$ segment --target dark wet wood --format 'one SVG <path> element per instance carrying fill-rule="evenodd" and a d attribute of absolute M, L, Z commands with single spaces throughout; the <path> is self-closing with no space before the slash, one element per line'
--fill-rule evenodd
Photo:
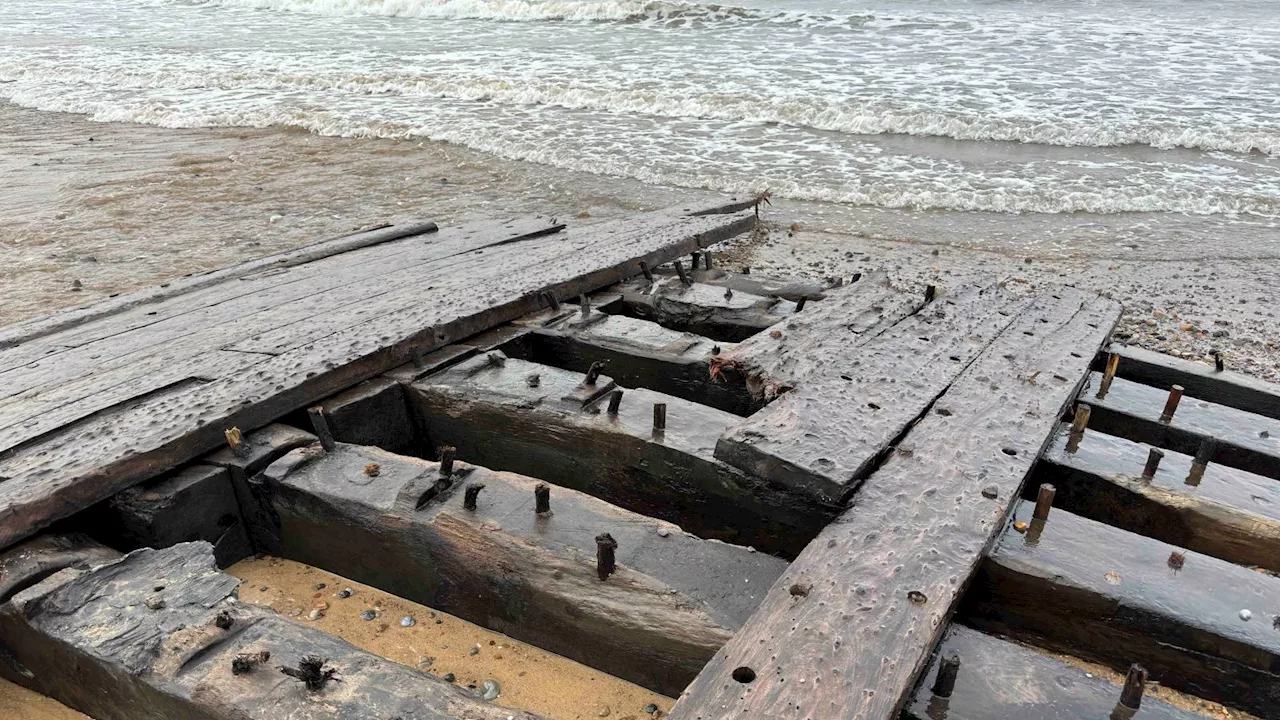
<path fill-rule="evenodd" d="M 668 520 L 700 535 L 794 556 L 839 510 L 837 506 L 746 475 L 711 456 L 717 437 L 741 417 L 643 388 L 625 388 L 617 416 L 606 413 L 608 388 L 604 385 L 584 395 L 583 374 L 512 358 L 495 363 L 491 355 L 473 358 L 405 387 L 427 447 L 449 444 L 457 448 L 459 458 L 496 469 L 517 472 L 589 493 L 634 512 Z M 653 429 L 655 404 L 666 405 L 666 428 L 660 434 Z M 584 407 L 584 397 L 595 401 Z"/>
<path fill-rule="evenodd" d="M 1280 482 L 1223 465 L 1209 464 L 1202 476 L 1189 483 L 1193 457 L 1167 450 L 1151 481 L 1140 478 L 1148 447 L 1096 431 L 1085 431 L 1076 453 L 1067 452 L 1067 426 L 1063 425 L 1038 468 L 1034 480 L 1052 483 L 1058 488 L 1054 504 L 1076 514 L 1232 562 L 1280 571 Z"/>
<path fill-rule="evenodd" d="M 923 297 L 899 292 L 889 287 L 882 272 L 864 278 L 854 285 L 829 290 L 824 301 L 806 309 L 803 314 L 789 317 L 772 332 L 757 334 L 721 354 L 715 364 L 719 371 L 735 370 L 744 375 L 753 392 L 763 401 L 771 400 L 795 386 L 799 380 L 813 375 L 831 362 L 848 363 L 850 369 L 856 369 L 856 347 L 878 335 L 919 310 L 923 305 Z"/>
<path fill-rule="evenodd" d="M 535 479 L 456 462 L 448 486 L 440 488 L 438 464 L 366 447 L 340 444 L 333 454 L 298 449 L 263 472 L 281 525 L 284 555 L 456 615 L 667 694 L 677 695 L 711 656 L 750 615 L 762 595 L 786 567 L 785 561 L 740 547 L 697 538 L 668 523 L 641 516 L 564 487 L 550 486 L 550 513 L 536 514 Z M 596 578 L 596 536 L 607 531 L 616 539 L 616 570 L 605 583 Z M 472 511 L 464 507 L 465 487 L 483 486 Z M 380 467 L 376 478 L 364 472 L 370 462 Z"/>
<path fill-rule="evenodd" d="M 1118 303 L 1072 288 L 1038 298 L 959 378 L 855 495 L 852 507 L 811 542 L 768 593 L 756 614 L 709 663 L 673 709 L 672 717 L 691 720 L 806 717 L 828 720 L 886 720 L 898 716 L 968 579 L 1003 524 L 1028 471 L 1078 386 L 1096 349 L 1106 340 L 1120 314 Z M 756 679 L 748 683 L 733 679 L 738 668 L 751 668 Z"/>
<path fill-rule="evenodd" d="M 1166 424 L 1159 420 L 1169 397 L 1169 388 L 1151 387 L 1117 377 L 1103 400 L 1098 400 L 1092 391 L 1102 379 L 1100 373 L 1092 373 L 1089 388 L 1084 391 L 1081 400 L 1092 405 L 1090 427 L 1100 431 L 1193 456 L 1205 440 L 1211 438 L 1217 441 L 1211 461 L 1280 480 L 1280 420 L 1252 413 L 1200 399 L 1186 398 L 1181 401 L 1171 421 Z"/>
<path fill-rule="evenodd" d="M 1121 686 L 1043 652 L 993 637 L 957 624 L 952 623 L 903 716 L 910 720 L 1077 720 L 1085 718 L 1101 720 L 1109 717 L 1121 694 Z M 938 671 L 938 658 L 957 652 L 962 662 L 955 689 L 949 699 L 934 697 L 929 690 Z M 1175 707 L 1149 695 L 1142 702 L 1139 720 L 1208 720 L 1210 716 Z"/>
<path fill-rule="evenodd" d="M 569 296 L 603 287 L 639 272 L 639 262 L 660 263 L 744 231 L 755 222 L 750 212 L 689 218 L 666 211 L 546 237 L 547 220 L 533 239 L 519 240 L 508 235 L 486 250 L 456 251 L 443 261 L 452 272 L 418 282 L 433 271 L 418 267 L 414 282 L 387 283 L 381 274 L 352 279 L 339 255 L 319 261 L 344 284 L 309 301 L 320 305 L 337 296 L 361 302 L 306 318 L 306 302 L 293 299 L 262 311 L 264 323 L 305 342 L 229 375 L 184 381 L 92 413 L 75 422 L 25 440 L 0 454 L 0 546 L 5 546 L 44 525 L 223 444 L 223 432 L 233 425 L 247 431 L 410 360 L 417 351 L 427 352 L 540 308 L 539 293 L 550 291 Z M 127 343 L 129 353 L 170 332 L 172 342 L 189 343 L 196 337 L 181 330 L 213 305 L 136 329 L 150 339 Z M 244 324 L 245 317 L 222 308 L 214 325 L 195 333 L 206 341 L 218 338 L 215 349 L 235 338 L 252 337 L 261 326 Z M 142 322 L 132 315 L 142 307 L 68 330 L 95 336 L 94 325 Z M 85 370 L 64 368 L 64 356 L 87 351 L 90 343 L 40 361 L 72 373 Z M 206 289 L 175 298 L 174 302 L 191 303 Z M 402 249 L 394 242 L 356 252 Z M 308 322 L 325 329 L 323 335 L 307 335 Z M 99 362 L 90 355 L 82 358 L 90 372 Z M 312 270 L 304 264 L 279 275 Z M 180 327 L 158 330 L 160 323 L 177 323 Z M 210 347 L 182 351 L 194 357 Z M 25 437 L 20 425 L 11 437 Z M 376 300 L 364 293 L 377 287 Z M 101 339 L 125 338 L 126 332 Z M 472 247 L 483 240 L 466 238 Z M 350 312 L 350 323 L 338 318 Z"/>
<path fill-rule="evenodd" d="M 606 372 L 624 387 L 642 387 L 736 414 L 747 415 L 760 407 L 748 391 L 740 374 L 730 371 L 711 374 L 711 363 L 716 354 L 734 346 L 689 333 L 669 329 L 649 321 L 621 315 L 611 315 L 593 310 L 585 320 L 579 313 L 538 313 L 518 322 L 532 331 L 502 346 L 507 355 L 585 373 L 594 361 L 604 363 Z"/>
<path fill-rule="evenodd" d="M 778 298 L 729 291 L 719 286 L 697 283 L 685 284 L 677 277 L 660 277 L 653 283 L 638 278 L 610 289 L 619 294 L 619 299 L 600 308 L 606 312 L 626 314 L 655 322 L 666 327 L 708 337 L 716 341 L 731 342 L 741 341 L 793 314 L 796 303 Z"/>
<path fill-rule="evenodd" d="M 1029 524 L 1025 534 L 1010 526 L 980 572 L 960 611 L 965 622 L 982 630 L 1003 634 L 1108 665 L 1123 673 L 1136 662 L 1149 670 L 1151 681 L 1265 717 L 1274 717 L 1280 702 L 1280 634 L 1273 625 L 1280 611 L 1280 579 L 1253 570 L 1083 518 L 1057 507 L 1039 528 L 1032 523 L 1030 503 L 1023 502 L 1015 518 Z"/>
<path fill-rule="evenodd" d="M 137 720 L 141 718 L 181 718 L 185 720 L 254 720 L 382 718 L 414 718 L 418 720 L 537 720 L 538 716 L 488 703 L 443 680 L 358 649 L 332 635 L 235 600 L 238 580 L 217 570 L 208 543 L 186 543 L 162 550 L 144 549 L 86 571 L 65 570 L 24 591 L 0 609 L 0 637 L 4 637 L 13 659 L 0 663 L 0 676 L 52 697 L 99 720 Z M 324 658 L 341 680 L 315 692 L 279 673 L 279 666 L 294 666 L 309 654 Z M 246 674 L 232 674 L 231 663 L 239 654 L 269 651 L 269 661 Z"/>
<path fill-rule="evenodd" d="M 1280 386 L 1229 370 L 1217 371 L 1213 365 L 1191 361 L 1135 347 L 1112 343 L 1108 351 L 1120 357 L 1117 373 L 1120 377 L 1142 384 L 1165 388 L 1175 384 L 1183 386 L 1188 396 L 1205 400 L 1280 420 Z"/>
<path fill-rule="evenodd" d="M 746 472 L 815 493 L 833 502 L 843 501 L 897 439 L 1016 316 L 1027 302 L 1005 297 L 995 286 L 961 288 L 954 296 L 943 298 L 853 348 L 834 350 L 825 357 L 814 357 L 807 351 L 807 372 L 796 378 L 795 388 L 725 433 L 716 446 L 715 457 Z M 795 339 L 812 351 L 810 333 Z M 779 329 L 785 342 L 787 329 Z"/>

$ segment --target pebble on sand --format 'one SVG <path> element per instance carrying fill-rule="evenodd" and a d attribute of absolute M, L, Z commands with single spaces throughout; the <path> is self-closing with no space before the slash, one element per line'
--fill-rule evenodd
<path fill-rule="evenodd" d="M 416 622 L 414 618 L 410 616 L 406 616 L 401 619 L 400 624 L 403 627 L 410 627 L 416 624 Z"/>
<path fill-rule="evenodd" d="M 363 611 L 360 615 L 361 618 L 366 621 L 371 621 L 377 617 L 377 612 L 371 609 Z"/>
<path fill-rule="evenodd" d="M 500 695 L 501 691 L 499 683 L 493 680 L 485 680 L 482 684 L 483 691 L 481 696 L 483 700 L 490 701 L 494 700 Z"/>

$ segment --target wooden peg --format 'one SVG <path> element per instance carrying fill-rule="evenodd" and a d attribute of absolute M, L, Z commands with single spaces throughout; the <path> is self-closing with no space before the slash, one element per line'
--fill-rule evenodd
<path fill-rule="evenodd" d="M 926 286 L 925 295 L 925 303 L 929 303 L 933 302 L 936 298 L 937 289 L 935 285 L 930 284 Z"/>
<path fill-rule="evenodd" d="M 1146 480 L 1152 480 L 1164 455 L 1163 451 L 1157 448 L 1151 448 L 1145 465 L 1142 474 L 1142 478 Z"/>
<path fill-rule="evenodd" d="M 1214 349 L 1213 353 L 1215 368 L 1215 372 L 1223 372 L 1225 369 L 1225 365 L 1224 360 L 1220 351 Z"/>
<path fill-rule="evenodd" d="M 579 294 L 579 303 L 581 315 L 584 320 L 590 316 L 590 302 L 588 296 L 585 294 Z"/>
<path fill-rule="evenodd" d="M 1056 488 L 1050 484 L 1041 484 L 1038 491 L 1037 499 L 1033 515 L 1033 519 L 1046 520 L 1049 514 L 1056 492 Z"/>
<path fill-rule="evenodd" d="M 590 386 L 595 386 L 604 368 L 604 363 L 596 361 L 592 363 L 587 372 L 584 379 L 584 384 Z"/>
<path fill-rule="evenodd" d="M 480 492 L 486 486 L 482 483 L 473 483 L 467 485 L 464 492 L 464 502 L 463 506 L 465 510 L 474 511 L 477 509 L 477 498 Z"/>
<path fill-rule="evenodd" d="M 619 413 L 620 405 L 623 395 L 623 390 L 617 389 L 610 393 L 607 409 L 607 414 L 616 416 Z"/>
<path fill-rule="evenodd" d="M 1116 373 L 1120 359 L 1119 354 L 1111 353 L 1109 355 L 1103 376 L 1096 394 L 1096 398 L 1100 400 L 1104 399 L 1110 388 Z"/>
<path fill-rule="evenodd" d="M 327 422 L 327 418 L 323 409 L 321 406 L 314 406 L 308 409 L 308 414 L 312 422 L 315 433 L 319 439 L 324 451 L 331 452 L 336 448 L 336 444 Z"/>
<path fill-rule="evenodd" d="M 807 296 L 801 296 L 796 304 L 795 312 L 801 312 L 804 308 L 807 300 Z"/>
<path fill-rule="evenodd" d="M 651 283 L 655 280 L 652 272 L 648 266 L 646 262 L 641 261 L 639 264 L 642 273 L 646 280 Z"/>
<path fill-rule="evenodd" d="M 932 689 L 932 694 L 937 697 L 945 698 L 950 697 L 953 693 L 961 663 L 959 653 L 953 650 L 940 659 L 938 673 Z"/>
<path fill-rule="evenodd" d="M 653 407 L 653 426 L 654 430 L 661 431 L 665 430 L 666 426 L 666 411 L 667 407 L 665 403 L 655 403 Z"/>
<path fill-rule="evenodd" d="M 595 537 L 597 548 L 597 572 L 599 579 L 603 581 L 616 571 L 615 554 L 618 544 L 609 533 L 603 533 Z"/>
<path fill-rule="evenodd" d="M 1200 444 L 1195 455 L 1185 484 L 1193 486 L 1199 486 L 1204 474 L 1216 451 L 1216 440 L 1212 438 L 1205 438 Z"/>
<path fill-rule="evenodd" d="M 550 508 L 549 501 L 550 491 L 549 487 L 546 483 L 540 482 L 534 487 L 535 503 L 535 512 L 540 515 L 550 513 Z"/>
<path fill-rule="evenodd" d="M 673 261 L 674 266 L 682 284 L 687 287 L 692 285 L 692 282 L 682 265 L 680 260 L 678 259 Z"/>
<path fill-rule="evenodd" d="M 1172 420 L 1183 394 L 1184 388 L 1179 385 L 1173 385 L 1170 390 L 1168 397 L 1160 418 L 1160 423 L 1169 424 Z"/>
<path fill-rule="evenodd" d="M 552 310 L 554 312 L 558 313 L 561 309 L 561 305 L 555 295 L 550 292 L 544 292 L 543 296 Z"/>
<path fill-rule="evenodd" d="M 1148 673 L 1141 665 L 1135 663 L 1130 666 L 1120 698 L 1119 704 L 1127 708 L 1135 710 L 1139 709 L 1144 692 Z"/>
<path fill-rule="evenodd" d="M 1091 406 L 1082 403 L 1077 405 L 1074 420 L 1068 436 L 1067 451 L 1074 454 L 1078 449 L 1091 416 Z"/>
<path fill-rule="evenodd" d="M 438 448 L 438 454 L 440 459 L 439 474 L 442 478 L 448 478 L 452 476 L 453 472 L 453 467 L 456 451 L 455 447 L 447 445 L 443 445 Z"/>

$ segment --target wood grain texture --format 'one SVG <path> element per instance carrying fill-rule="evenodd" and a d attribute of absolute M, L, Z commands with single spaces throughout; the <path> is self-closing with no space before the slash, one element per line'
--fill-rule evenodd
<path fill-rule="evenodd" d="M 670 715 L 678 720 L 745 718 L 811 718 L 815 720 L 885 720 L 896 718 L 968 579 L 1001 528 L 1028 471 L 1075 392 L 1093 354 L 1110 333 L 1121 312 L 1119 304 L 1079 290 L 1064 289 L 1036 299 L 956 381 L 854 497 L 853 506 L 812 541 L 769 592 L 755 616 L 709 664 L 681 698 Z M 752 668 L 756 678 L 747 684 L 734 679 L 735 669 Z"/>
<path fill-rule="evenodd" d="M 1169 687 L 1271 719 L 1280 705 L 1280 634 L 1273 625 L 1280 612 L 1280 580 L 1276 577 L 1083 518 L 1055 507 L 1044 522 L 1031 520 L 1032 504 L 1024 501 L 1017 510 L 1015 520 L 1027 523 L 1025 534 L 1010 526 L 975 579 L 959 613 L 966 624 L 1107 665 L 1123 673 L 1134 662 L 1148 669 L 1151 679 Z M 1182 557 L 1171 563 L 1175 551 Z"/>
<path fill-rule="evenodd" d="M 986 286 L 961 288 L 954 296 L 942 298 L 854 348 L 816 357 L 808 334 L 796 340 L 805 348 L 807 372 L 796 378 L 796 387 L 728 431 L 718 440 L 715 457 L 751 474 L 809 490 L 833 502 L 843 501 L 896 439 L 1011 322 L 1026 302 L 1007 298 L 994 284 Z"/>
<path fill-rule="evenodd" d="M 957 624 L 952 624 L 904 714 L 906 720 L 1073 720 L 1109 717 L 1120 696 L 1121 686 L 1051 655 L 979 632 Z M 1141 702 L 1140 720 L 1209 720 L 1210 716 L 1175 707 L 1148 694 Z M 935 697 L 930 691 L 937 674 L 937 658 L 957 652 L 962 662 L 955 690 L 949 698 Z"/>
<path fill-rule="evenodd" d="M 641 236 L 628 232 L 628 221 L 603 223 L 565 234 L 558 245 L 543 238 L 503 245 L 475 275 L 447 277 L 429 294 L 405 292 L 382 313 L 265 360 L 236 375 L 218 378 L 181 393 L 146 398 L 45 437 L 40 443 L 20 446 L 0 459 L 0 548 L 48 523 L 223 444 L 223 431 L 233 425 L 247 431 L 410 360 L 416 350 L 428 351 L 540 308 L 540 293 L 549 291 L 568 297 L 618 282 L 638 272 L 640 262 L 656 264 L 739 234 L 755 224 L 751 212 L 691 218 L 672 216 L 657 228 L 650 222 Z"/>
<path fill-rule="evenodd" d="M 803 312 L 788 317 L 771 332 L 757 334 L 724 352 L 714 363 L 718 371 L 733 369 L 745 376 L 750 386 L 762 401 L 769 401 L 794 387 L 801 378 L 809 377 L 833 360 L 852 364 L 856 359 L 852 349 L 873 338 L 919 310 L 924 304 L 923 296 L 906 294 L 890 288 L 885 273 L 873 273 L 853 284 L 827 290 L 823 301 L 809 304 Z"/>
<path fill-rule="evenodd" d="M 1090 427 L 1100 431 L 1194 456 L 1204 439 L 1213 438 L 1218 442 L 1211 461 L 1280 480 L 1280 420 L 1197 398 L 1183 397 L 1170 423 L 1159 422 L 1170 388 L 1156 388 L 1120 378 L 1114 379 L 1105 399 L 1097 399 L 1096 394 L 1102 375 L 1096 372 L 1091 374 L 1089 387 L 1080 399 L 1092 407 Z"/>
<path fill-rule="evenodd" d="M 1280 420 L 1280 386 L 1229 370 L 1217 372 L 1212 365 L 1195 362 L 1143 349 L 1112 343 L 1107 352 L 1118 354 L 1121 359 L 1117 372 L 1118 376 L 1139 383 L 1164 388 L 1176 383 L 1184 387 L 1187 396 L 1198 398 Z"/>
<path fill-rule="evenodd" d="M 142 305 L 160 302 L 258 272 L 269 271 L 315 262 L 324 258 L 411 237 L 434 233 L 438 228 L 434 222 L 424 221 L 380 228 L 320 241 L 287 251 L 252 260 L 227 268 L 191 275 L 151 288 L 138 291 L 87 306 L 61 311 L 50 316 L 8 326 L 0 330 L 0 350 L 7 350 L 52 334 Z M 0 367 L 8 367 L 8 354 L 0 354 Z"/>
<path fill-rule="evenodd" d="M 694 283 L 686 287 L 678 277 L 659 277 L 652 283 L 640 278 L 611 289 L 621 294 L 617 304 L 628 314 L 656 322 L 666 327 L 706 336 L 719 341 L 732 342 L 741 341 L 795 313 L 795 303 L 775 297 L 767 297 L 744 292 L 730 293 L 715 285 Z"/>
<path fill-rule="evenodd" d="M 1067 425 L 1061 426 L 1027 490 L 1046 482 L 1056 486 L 1055 506 L 1089 518 L 1228 561 L 1280 571 L 1280 482 L 1223 465 L 1210 464 L 1194 483 L 1188 483 L 1193 458 L 1167 449 L 1155 475 L 1150 480 L 1140 477 L 1150 447 L 1099 432 L 1086 432 L 1075 453 L 1067 452 Z"/>

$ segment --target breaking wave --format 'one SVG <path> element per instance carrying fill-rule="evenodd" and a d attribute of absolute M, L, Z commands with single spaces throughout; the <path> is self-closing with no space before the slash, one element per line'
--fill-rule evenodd
<path fill-rule="evenodd" d="M 595 2 L 576 0 L 169 0 L 185 4 L 306 13 L 339 16 L 357 15 L 433 19 L 467 19 L 509 22 L 556 21 L 593 22 L 652 21 L 674 21 L 679 20 L 709 22 L 735 21 L 808 24 L 857 23 L 869 20 L 870 16 L 833 16 L 803 12 L 766 11 L 736 6 L 660 0 L 600 0 Z"/>

